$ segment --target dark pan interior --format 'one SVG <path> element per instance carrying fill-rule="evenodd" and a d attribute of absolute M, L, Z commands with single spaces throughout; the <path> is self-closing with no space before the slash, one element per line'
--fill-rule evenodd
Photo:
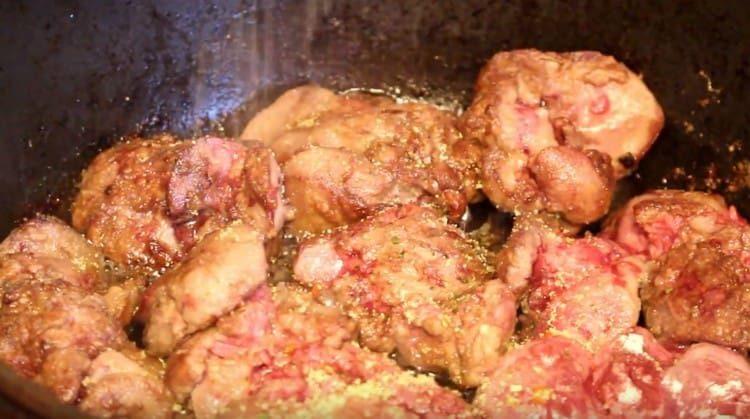
<path fill-rule="evenodd" d="M 561 2 L 546 0 L 492 1 L 247 1 L 233 0 L 206 2 L 171 0 L 115 1 L 0 1 L 0 237 L 22 218 L 39 210 L 64 215 L 79 173 L 97 152 L 125 135 L 168 131 L 184 135 L 211 132 L 237 134 L 248 117 L 286 87 L 312 81 L 338 89 L 365 87 L 462 106 L 469 100 L 474 77 L 485 60 L 498 50 L 526 47 L 554 50 L 593 49 L 614 55 L 642 75 L 665 109 L 667 120 L 663 133 L 629 185 L 636 190 L 665 186 L 716 190 L 723 194 L 746 215 L 750 214 L 750 117 L 750 4 L 741 0 L 716 2 L 698 1 L 651 2 L 639 1 L 591 1 Z"/>

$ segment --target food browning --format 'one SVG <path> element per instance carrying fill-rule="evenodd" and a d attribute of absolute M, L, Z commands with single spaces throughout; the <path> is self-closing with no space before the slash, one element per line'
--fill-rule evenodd
<path fill-rule="evenodd" d="M 105 151 L 94 160 L 84 174 L 80 189 L 72 208 L 73 227 L 82 232 L 110 258 L 117 262 L 135 269 L 160 270 L 182 260 L 192 247 L 206 235 L 236 221 L 248 224 L 269 238 L 275 237 L 281 228 L 286 215 L 282 194 L 283 189 L 280 170 L 270 150 L 257 143 L 242 144 L 225 139 L 207 137 L 192 141 L 180 141 L 168 136 L 147 140 L 135 139 Z"/>
<path fill-rule="evenodd" d="M 435 210 L 415 205 L 389 209 L 329 234 L 302 243 L 294 267 L 294 279 L 310 288 L 320 301 L 336 304 L 358 324 L 360 339 L 363 345 L 375 351 L 389 353 L 395 351 L 401 362 L 425 371 L 446 372 L 460 385 L 471 386 L 476 385 L 486 369 L 492 366 L 502 354 L 515 325 L 515 302 L 512 293 L 498 281 L 488 282 L 488 271 L 481 256 L 460 230 L 447 224 Z"/>
<path fill-rule="evenodd" d="M 651 265 L 650 276 L 641 289 L 646 324 L 658 337 L 681 343 L 705 341 L 742 349 L 750 349 L 750 327 L 748 303 L 750 299 L 750 229 L 734 208 L 727 206 L 721 197 L 704 193 L 676 191 L 654 191 L 633 199 L 609 221 L 604 234 L 613 238 L 634 252 L 649 257 Z"/>
<path fill-rule="evenodd" d="M 641 294 L 643 300 L 646 324 L 657 336 L 684 343 L 705 341 L 742 349 L 750 349 L 750 276 L 750 228 L 727 228 L 696 244 L 684 244 L 676 247 L 666 253 L 643 288 Z"/>
<path fill-rule="evenodd" d="M 266 415 L 273 417 L 355 417 L 367 413 L 389 417 L 437 417 L 460 414 L 467 409 L 464 401 L 454 392 L 441 388 L 430 378 L 403 371 L 392 361 L 383 355 L 370 352 L 352 343 L 354 327 L 337 309 L 320 305 L 305 291 L 293 285 L 280 285 L 270 289 L 265 287 L 258 289 L 245 306 L 219 322 L 216 327 L 196 335 L 183 344 L 169 359 L 166 381 L 179 400 L 187 400 L 197 418 L 228 417 L 256 417 Z"/>
<path fill-rule="evenodd" d="M 663 125 L 663 113 L 652 94 L 640 79 L 626 67 L 611 57 L 594 52 L 551 53 L 534 50 L 518 50 L 497 53 L 482 70 L 476 82 L 474 100 L 461 119 L 461 127 L 466 138 L 481 141 L 485 148 L 482 160 L 482 180 L 484 193 L 501 209 L 524 213 L 539 211 L 559 213 L 571 223 L 586 223 L 594 221 L 606 213 L 610 204 L 615 180 L 622 178 L 630 171 L 650 147 Z"/>
<path fill-rule="evenodd" d="M 123 299 L 129 301 L 140 293 L 131 280 L 120 284 L 105 267 L 104 257 L 80 235 L 60 221 L 50 217 L 41 217 L 32 220 L 13 231 L 0 246 L 0 290 L 2 297 L 0 314 L 0 358 L 19 373 L 40 383 L 52 390 L 61 400 L 71 403 L 83 398 L 87 401 L 82 406 L 85 410 L 108 417 L 118 413 L 125 416 L 151 417 L 151 407 L 135 408 L 142 398 L 157 397 L 162 406 L 171 406 L 171 397 L 156 376 L 146 388 L 129 388 L 125 391 L 107 389 L 112 386 L 121 386 L 117 377 L 100 381 L 98 376 L 109 374 L 110 364 L 108 353 L 129 347 L 123 329 L 123 319 L 132 314 L 123 310 L 131 305 L 110 304 Z M 93 380 L 95 388 L 89 387 Z"/>
<path fill-rule="evenodd" d="M 106 350 L 93 360 L 83 384 L 85 393 L 80 403 L 81 409 L 94 416 L 108 418 L 120 418 L 127 417 L 148 419 L 155 418 L 164 419 L 173 417 L 173 397 L 162 381 L 163 371 L 162 365 L 158 360 L 150 358 L 141 352 L 131 348 L 126 348 L 121 351 Z"/>
<path fill-rule="evenodd" d="M 630 252 L 644 255 L 653 259 L 658 258 L 677 244 L 702 241 L 705 237 L 727 226 L 741 226 L 747 223 L 738 216 L 735 208 L 726 205 L 724 199 L 719 196 L 701 192 L 690 192 L 675 190 L 656 190 L 636 197 L 627 202 L 623 208 L 607 219 L 602 235 L 618 242 Z"/>
<path fill-rule="evenodd" d="M 297 212 L 291 226 L 295 232 L 318 233 L 326 229 L 357 221 L 386 205 L 433 201 L 455 220 L 464 213 L 468 203 L 477 198 L 476 160 L 478 149 L 476 142 L 463 139 L 456 126 L 454 116 L 431 105 L 422 103 L 399 103 L 389 98 L 357 93 L 339 95 L 317 86 L 302 86 L 288 91 L 249 122 L 241 137 L 261 141 L 273 149 L 283 169 L 289 201 Z"/>
<path fill-rule="evenodd" d="M 262 235 L 243 224 L 235 224 L 211 233 L 195 246 L 183 261 L 149 287 L 141 305 L 140 316 L 145 323 L 143 341 L 150 354 L 160 356 L 168 355 L 181 339 L 212 324 L 218 318 L 228 313 L 237 306 L 259 286 L 265 282 L 267 275 L 267 264 Z"/>
<path fill-rule="evenodd" d="M 661 108 L 640 77 L 612 57 L 589 51 L 560 53 L 521 50 L 496 53 L 478 76 L 473 101 L 462 115 L 426 103 L 354 91 L 336 92 L 311 84 L 290 89 L 253 117 L 239 139 L 208 136 L 185 140 L 168 135 L 131 139 L 100 153 L 84 173 L 72 207 L 72 228 L 56 218 L 39 215 L 18 226 L 0 245 L 0 359 L 18 374 L 47 388 L 58 398 L 92 416 L 107 418 L 551 418 L 667 418 L 750 417 L 750 225 L 719 196 L 697 191 L 659 190 L 633 197 L 597 224 L 610 210 L 615 183 L 633 171 L 665 123 Z"/>

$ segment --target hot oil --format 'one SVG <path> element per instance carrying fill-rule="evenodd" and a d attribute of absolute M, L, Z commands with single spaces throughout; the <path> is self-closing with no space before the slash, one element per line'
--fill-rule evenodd
<path fill-rule="evenodd" d="M 298 245 L 298 239 L 285 228 L 280 242 L 278 254 L 272 258 L 270 266 L 269 283 L 273 285 L 284 282 L 290 282 L 294 279 L 292 270 L 294 258 L 296 256 Z"/>

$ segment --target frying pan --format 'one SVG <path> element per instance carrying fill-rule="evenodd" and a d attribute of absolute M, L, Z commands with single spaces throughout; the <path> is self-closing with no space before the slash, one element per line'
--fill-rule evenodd
<path fill-rule="evenodd" d="M 402 0 L 368 1 L 310 0 L 306 1 L 232 0 L 199 2 L 175 0 L 114 1 L 54 0 L 26 1 L 0 1 L 0 234 L 3 238 L 23 217 L 41 211 L 65 217 L 78 175 L 96 153 L 127 135 L 146 135 L 164 130 L 186 136 L 207 133 L 237 135 L 248 118 L 286 88 L 312 81 L 336 89 L 368 88 L 403 96 L 422 98 L 456 108 L 467 105 L 478 69 L 495 51 L 525 47 L 559 51 L 589 49 L 611 54 L 642 75 L 666 111 L 666 125 L 656 144 L 624 187 L 632 193 L 659 186 L 718 191 L 748 216 L 750 207 L 750 4 L 741 0 L 652 2 L 640 1 L 559 1 L 545 0 L 492 1 L 464 0 L 435 2 Z M 0 366 L 0 391 L 28 412 L 0 403 L 4 416 L 35 414 L 60 417 L 76 414 Z"/>

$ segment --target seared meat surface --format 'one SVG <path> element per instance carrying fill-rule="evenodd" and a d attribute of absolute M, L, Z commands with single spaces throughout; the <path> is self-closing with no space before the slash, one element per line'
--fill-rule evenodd
<path fill-rule="evenodd" d="M 148 140 L 133 140 L 113 147 L 100 154 L 84 173 L 80 189 L 72 208 L 73 226 L 82 232 L 110 258 L 131 268 L 151 270 L 159 270 L 181 260 L 194 245 L 206 235 L 235 221 L 243 221 L 269 238 L 276 237 L 287 213 L 283 202 L 281 173 L 270 150 L 257 143 L 239 144 L 226 139 L 207 137 L 192 141 L 179 141 L 169 136 Z"/>
<path fill-rule="evenodd" d="M 0 358 L 17 372 L 48 387 L 64 402 L 74 402 L 78 396 L 81 382 L 91 360 L 107 347 L 117 347 L 125 342 L 125 336 L 117 319 L 121 313 L 112 312 L 101 292 L 105 292 L 109 283 L 104 267 L 104 257 L 80 235 L 60 221 L 51 217 L 41 217 L 30 221 L 13 231 L 0 246 L 0 294 L 2 298 L 0 308 Z"/>
<path fill-rule="evenodd" d="M 0 312 L 0 358 L 22 376 L 31 378 L 49 388 L 64 402 L 74 402 L 79 394 L 81 381 L 91 361 L 105 348 L 120 346 L 126 339 L 120 325 L 110 314 L 102 296 L 65 285 L 62 281 L 47 281 L 43 283 L 27 277 L 22 285 L 3 281 L 3 306 Z"/>
<path fill-rule="evenodd" d="M 599 348 L 616 336 L 636 325 L 640 310 L 638 286 L 648 273 L 643 258 L 632 256 L 613 241 L 591 236 L 580 238 L 566 238 L 539 222 L 520 220 L 516 224 L 507 244 L 498 257 L 498 278 L 506 283 L 520 298 L 525 335 L 535 337 L 546 335 L 564 335 L 590 348 Z"/>
<path fill-rule="evenodd" d="M 66 285 L 89 292 L 96 292 L 102 294 L 109 312 L 123 325 L 129 323 L 132 318 L 144 287 L 144 279 L 137 277 L 131 278 L 125 277 L 118 267 L 106 261 L 104 255 L 77 232 L 55 217 L 39 216 L 16 228 L 0 245 L 0 275 L 7 281 L 22 285 L 28 280 L 44 283 L 62 281 Z"/>
<path fill-rule="evenodd" d="M 657 265 L 641 292 L 643 301 L 646 324 L 659 337 L 685 343 L 705 341 L 743 349 L 750 349 L 750 227 L 727 227 L 697 243 L 687 243 L 674 247 L 658 260 Z"/>
<path fill-rule="evenodd" d="M 396 185 L 392 175 L 385 169 L 363 157 L 346 150 L 316 147 L 298 153 L 284 165 L 285 183 L 290 203 L 297 211 L 292 226 L 297 235 L 304 233 L 320 233 L 329 228 L 354 222 L 374 212 L 385 203 L 415 202 L 423 195 L 421 190 L 404 185 Z"/>
<path fill-rule="evenodd" d="M 705 341 L 743 349 L 750 348 L 750 252 L 750 229 L 733 207 L 728 207 L 721 197 L 700 192 L 667 190 L 651 192 L 632 199 L 621 211 L 609 220 L 602 234 L 616 240 L 631 251 L 651 259 L 651 274 L 641 289 L 646 325 L 660 338 L 685 343 Z"/>
<path fill-rule="evenodd" d="M 627 202 L 625 206 L 607 219 L 601 235 L 616 241 L 631 252 L 644 255 L 655 260 L 677 244 L 700 241 L 709 235 L 727 226 L 740 226 L 746 224 L 737 213 L 735 208 L 727 205 L 721 196 L 700 192 L 690 192 L 678 190 L 655 190 L 636 197 Z"/>
<path fill-rule="evenodd" d="M 460 230 L 447 224 L 435 210 L 417 204 L 387 209 L 367 219 L 302 243 L 294 267 L 294 279 L 310 288 L 320 301 L 334 303 L 358 323 L 361 344 L 375 351 L 388 353 L 394 351 L 403 363 L 426 371 L 447 372 L 458 384 L 469 386 L 476 385 L 486 369 L 491 367 L 501 355 L 515 325 L 515 301 L 510 291 L 497 281 L 487 282 L 488 272 L 481 256 Z"/>
<path fill-rule="evenodd" d="M 92 361 L 83 384 L 85 394 L 80 403 L 81 409 L 94 416 L 105 418 L 122 418 L 163 419 L 173 417 L 173 397 L 162 381 L 163 367 L 159 361 L 148 357 L 140 351 L 130 348 L 124 348 L 120 351 L 106 350 Z"/>
<path fill-rule="evenodd" d="M 229 312 L 237 306 L 259 286 L 265 282 L 267 275 L 267 264 L 262 235 L 244 224 L 232 224 L 223 229 L 210 233 L 189 252 L 185 259 L 151 285 L 144 296 L 139 315 L 145 324 L 143 339 L 146 347 L 150 353 L 159 356 L 167 356 L 181 339 L 212 324 L 219 317 Z"/>
<path fill-rule="evenodd" d="M 250 121 L 241 137 L 252 140 L 259 140 L 271 147 L 283 168 L 289 200 L 297 212 L 291 226 L 295 232 L 317 233 L 329 228 L 351 223 L 371 214 L 384 205 L 434 201 L 455 219 L 462 215 L 468 202 L 477 198 L 476 171 L 477 143 L 463 139 L 456 127 L 454 116 L 431 105 L 420 103 L 398 103 L 388 98 L 362 94 L 336 94 L 316 86 L 302 86 L 288 91 Z"/>
<path fill-rule="evenodd" d="M 293 285 L 283 284 L 272 288 L 260 287 L 242 308 L 219 321 L 216 326 L 190 338 L 171 356 L 168 363 L 167 384 L 179 399 L 188 401 L 197 418 L 228 417 L 254 417 L 265 415 L 276 417 L 349 417 L 372 415 L 390 417 L 441 417 L 460 413 L 467 408 L 458 395 L 440 387 L 430 378 L 403 371 L 384 355 L 372 353 L 350 342 L 355 326 L 335 309 L 316 303 L 306 291 Z"/>
<path fill-rule="evenodd" d="M 476 81 L 474 101 L 461 118 L 461 128 L 466 138 L 480 140 L 486 148 L 482 164 L 482 180 L 484 193 L 500 208 L 517 212 L 543 211 L 559 213 L 572 223 L 589 223 L 603 216 L 609 208 L 614 181 L 625 176 L 650 147 L 663 125 L 663 113 L 650 91 L 634 73 L 613 58 L 594 52 L 551 53 L 534 50 L 517 50 L 497 53 L 483 69 Z"/>
<path fill-rule="evenodd" d="M 107 279 L 104 274 L 105 268 L 105 260 L 103 254 L 87 242 L 85 238 L 55 217 L 41 216 L 28 221 L 12 231 L 9 235 L 0 245 L 0 257 L 12 255 L 24 255 L 30 258 L 49 260 L 56 268 L 67 271 L 65 275 L 60 275 L 61 280 L 68 281 L 70 285 L 90 290 L 97 289 L 107 285 Z M 33 265 L 28 268 L 33 269 Z"/>

